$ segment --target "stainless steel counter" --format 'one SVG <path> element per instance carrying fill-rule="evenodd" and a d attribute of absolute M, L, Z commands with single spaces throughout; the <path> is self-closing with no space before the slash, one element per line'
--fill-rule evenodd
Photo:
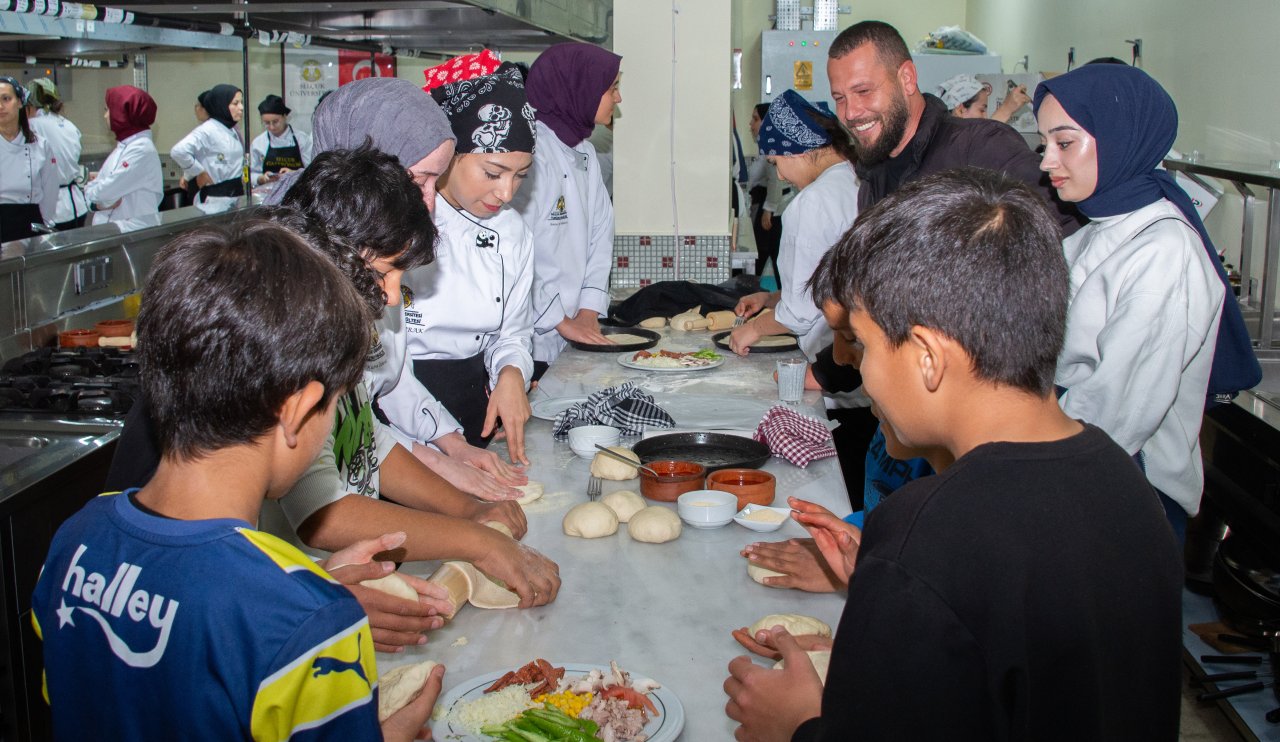
<path fill-rule="evenodd" d="M 122 421 L 99 418 L 76 420 L 49 419 L 32 416 L 11 415 L 0 418 L 0 507 L 9 498 L 17 495 L 73 464 L 90 453 L 109 444 L 118 437 Z"/>
<path fill-rule="evenodd" d="M 653 677 L 679 696 L 687 719 L 681 739 L 708 742 L 732 739 L 733 723 L 723 713 L 725 698 L 721 689 L 730 659 L 744 653 L 728 632 L 772 613 L 807 613 L 835 627 L 844 605 L 844 594 L 812 594 L 764 587 L 750 580 L 739 549 L 758 540 L 775 541 L 806 534 L 792 521 L 775 533 L 758 534 L 733 523 L 714 531 L 685 527 L 677 541 L 658 545 L 633 542 L 623 524 L 613 536 L 591 540 L 566 537 L 560 527 L 567 509 L 584 501 L 589 463 L 573 455 L 567 444 L 551 439 L 551 423 L 534 419 L 526 428 L 532 479 L 544 483 L 546 495 L 528 507 L 529 532 L 523 541 L 559 562 L 563 583 L 558 599 L 549 606 L 529 610 L 485 611 L 466 606 L 448 626 L 429 635 L 429 643 L 399 655 L 379 655 L 380 670 L 429 658 L 446 664 L 445 691 L 469 678 L 543 658 L 556 662 L 608 663 L 612 658 L 636 674 Z M 616 362 L 617 355 L 568 351 L 557 360 L 535 394 L 537 398 L 581 395 L 631 379 L 660 394 L 686 395 L 704 405 L 714 396 L 724 401 L 716 422 L 754 428 L 762 408 L 777 398 L 771 375 L 775 361 L 786 354 L 770 354 L 741 359 L 728 354 L 725 365 L 709 371 L 670 373 L 627 370 Z M 843 517 L 851 510 L 836 458 L 816 462 L 803 470 L 775 456 L 763 468 L 777 476 L 777 506 L 791 495 L 822 503 Z M 709 332 L 667 335 L 659 347 L 683 350 L 711 347 Z M 820 396 L 808 391 L 801 411 L 823 417 Z M 403 565 L 403 571 L 426 577 L 436 564 L 417 562 Z M 639 480 L 605 483 L 605 492 L 627 489 L 638 492 Z"/>

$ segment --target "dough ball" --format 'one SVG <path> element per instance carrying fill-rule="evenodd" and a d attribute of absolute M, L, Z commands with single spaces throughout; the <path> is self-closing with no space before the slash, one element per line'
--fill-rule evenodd
<path fill-rule="evenodd" d="M 682 529 L 682 525 L 680 519 L 674 511 L 662 506 L 655 505 L 644 508 L 632 516 L 628 525 L 628 531 L 633 540 L 649 543 L 663 543 L 674 540 L 680 536 Z"/>
<path fill-rule="evenodd" d="M 590 466 L 591 475 L 614 481 L 623 481 L 633 479 L 638 476 L 638 469 L 634 466 L 630 466 L 599 451 L 594 457 Z M 639 464 L 640 460 L 638 456 L 628 448 L 620 446 L 611 446 L 608 450 L 621 455 Z"/>
<path fill-rule="evenodd" d="M 373 580 L 367 580 L 359 583 L 363 586 L 384 592 L 394 596 L 415 602 L 420 598 L 417 591 L 412 587 L 396 572 L 392 572 L 384 577 Z"/>
<path fill-rule="evenodd" d="M 431 671 L 438 663 L 430 660 L 417 664 L 400 666 L 380 675 L 379 684 L 378 719 L 382 722 L 412 701 L 418 695 Z"/>
<path fill-rule="evenodd" d="M 641 496 L 632 491 L 617 491 L 605 495 L 600 499 L 603 503 L 614 511 L 620 523 L 627 523 L 633 515 L 646 508 L 646 502 Z"/>
<path fill-rule="evenodd" d="M 748 561 L 747 571 L 750 578 L 760 584 L 766 584 L 762 581 L 767 577 L 781 577 L 786 575 L 781 573 L 761 567 L 754 563 Z"/>
<path fill-rule="evenodd" d="M 485 521 L 484 525 L 495 530 L 496 530 L 510 538 L 514 538 L 513 533 L 509 527 L 505 524 L 497 521 Z"/>
<path fill-rule="evenodd" d="M 810 651 L 806 652 L 808 657 L 824 686 L 829 667 L 831 651 Z M 782 660 L 778 660 L 774 665 L 774 669 L 783 669 L 786 663 Z"/>
<path fill-rule="evenodd" d="M 600 502 L 586 502 L 573 507 L 566 515 L 563 522 L 563 530 L 566 535 L 584 538 L 598 538 L 614 534 L 617 530 L 619 522 L 618 517 L 611 508 Z"/>
<path fill-rule="evenodd" d="M 544 492 L 543 483 L 531 481 L 524 485 L 514 487 L 523 494 L 516 501 L 518 504 L 523 506 L 541 498 Z"/>
<path fill-rule="evenodd" d="M 640 322 L 639 326 L 643 328 L 652 329 L 659 329 L 666 326 L 668 320 L 664 317 L 651 317 Z"/>
<path fill-rule="evenodd" d="M 753 637 L 760 631 L 769 629 L 777 625 L 782 625 L 792 636 L 807 635 L 816 635 L 824 637 L 832 637 L 830 626 L 816 618 L 797 614 L 771 614 L 761 619 L 750 627 L 749 634 Z"/>

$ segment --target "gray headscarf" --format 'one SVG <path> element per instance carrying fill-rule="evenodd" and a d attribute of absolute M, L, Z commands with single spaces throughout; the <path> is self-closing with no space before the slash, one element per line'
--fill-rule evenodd
<path fill-rule="evenodd" d="M 395 157 L 406 168 L 416 164 L 446 141 L 456 140 L 449 121 L 431 95 L 409 81 L 393 78 L 365 78 L 342 86 L 325 98 L 312 117 L 313 151 L 315 155 L 334 149 L 355 149 L 371 138 L 374 147 Z M 291 172 L 283 176 L 277 186 L 266 200 L 267 204 L 278 204 L 301 172 Z"/>

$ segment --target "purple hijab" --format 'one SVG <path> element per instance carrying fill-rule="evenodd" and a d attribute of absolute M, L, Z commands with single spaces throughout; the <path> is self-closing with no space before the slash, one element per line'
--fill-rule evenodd
<path fill-rule="evenodd" d="M 529 102 L 536 110 L 536 118 L 547 126 L 569 147 L 574 147 L 590 135 L 595 127 L 595 115 L 603 95 L 612 85 L 618 74 L 622 57 L 597 46 L 585 43 L 571 42 L 548 47 L 533 63 L 525 86 Z"/>

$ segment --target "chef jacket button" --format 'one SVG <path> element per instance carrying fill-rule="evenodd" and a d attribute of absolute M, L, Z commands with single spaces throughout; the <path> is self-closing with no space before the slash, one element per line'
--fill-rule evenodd
<path fill-rule="evenodd" d="M 499 303 L 501 302 L 501 298 L 500 296 L 495 298 L 495 301 Z"/>
<path fill-rule="evenodd" d="M 477 341 L 480 340 L 481 335 L 476 335 L 475 338 Z"/>

